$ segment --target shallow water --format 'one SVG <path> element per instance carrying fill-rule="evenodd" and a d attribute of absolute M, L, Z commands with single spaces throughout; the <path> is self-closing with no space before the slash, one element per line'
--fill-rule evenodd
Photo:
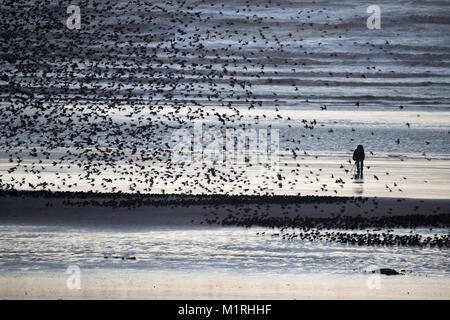
<path fill-rule="evenodd" d="M 414 277 L 447 278 L 450 271 L 450 250 L 436 248 L 355 246 L 323 242 L 311 242 L 299 240 L 285 241 L 271 236 L 273 229 L 224 227 L 210 228 L 150 228 L 146 231 L 123 230 L 75 229 L 61 227 L 11 226 L 0 226 L 0 267 L 3 276 L 36 272 L 51 275 L 61 275 L 69 265 L 77 265 L 86 273 L 114 270 L 124 273 L 143 271 L 153 274 L 170 273 L 199 275 L 206 278 L 208 274 L 232 275 L 243 278 L 250 276 L 268 280 L 280 277 L 285 279 L 294 278 L 300 275 L 349 275 L 364 274 L 369 267 L 392 268 Z M 450 230 L 440 229 L 426 230 L 417 228 L 415 232 L 425 235 L 446 234 Z M 395 233 L 406 233 L 410 230 L 396 230 Z M 257 236 L 257 232 L 266 232 L 266 236 Z M 134 256 L 137 260 L 125 260 Z"/>

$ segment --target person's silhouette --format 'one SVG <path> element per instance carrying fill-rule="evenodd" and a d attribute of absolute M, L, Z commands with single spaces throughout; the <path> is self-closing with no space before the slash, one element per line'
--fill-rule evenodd
<path fill-rule="evenodd" d="M 357 170 L 356 179 L 362 179 L 363 177 L 363 162 L 365 158 L 365 156 L 364 149 L 362 145 L 358 145 L 353 154 L 353 159 L 355 162 L 355 163 Z"/>

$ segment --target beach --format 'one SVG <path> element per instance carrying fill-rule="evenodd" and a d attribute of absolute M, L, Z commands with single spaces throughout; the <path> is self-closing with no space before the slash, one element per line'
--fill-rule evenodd
<path fill-rule="evenodd" d="M 440 280 L 416 279 L 394 279 L 383 276 L 380 289 L 369 289 L 366 284 L 368 276 L 336 277 L 327 277 L 308 276 L 302 279 L 298 276 L 295 281 L 244 279 L 237 277 L 231 280 L 221 280 L 221 276 L 227 279 L 227 275 L 215 274 L 215 279 L 201 280 L 194 280 L 182 275 L 175 276 L 164 274 L 121 274 L 106 270 L 107 276 L 103 274 L 83 275 L 82 290 L 67 290 L 66 285 L 67 276 L 63 272 L 53 277 L 44 276 L 37 274 L 0 277 L 0 283 L 3 289 L 0 295 L 2 299 L 128 299 L 138 300 L 145 299 L 170 299 L 209 300 L 213 299 L 230 300 L 266 299 L 273 300 L 279 300 L 312 299 L 316 300 L 329 299 L 338 300 L 349 299 L 353 300 L 372 299 L 405 299 L 447 300 L 449 295 L 448 282 Z"/>
<path fill-rule="evenodd" d="M 449 3 L 442 1 L 415 2 L 381 0 L 372 6 L 362 1 L 240 1 L 137 1 L 107 0 L 65 4 L 55 1 L 16 0 L 0 2 L 0 19 L 5 23 L 0 35 L 0 267 L 0 299 L 450 299 L 450 68 Z"/>
<path fill-rule="evenodd" d="M 426 199 L 307 197 L 250 198 L 184 196 L 174 195 L 134 196 L 120 196 L 108 194 L 38 194 L 19 192 L 0 196 L 0 205 L 5 209 L 0 216 L 2 269 L 0 296 L 5 299 L 276 299 L 448 299 L 449 283 L 445 275 L 449 267 L 448 234 L 450 201 L 446 200 Z M 385 227 L 369 227 L 359 220 L 362 229 L 334 223 L 336 232 L 380 234 L 384 232 L 406 236 L 421 235 L 447 239 L 447 245 L 390 244 L 382 245 L 334 242 L 323 239 L 289 239 L 282 236 L 301 231 L 301 227 L 284 228 L 280 225 L 263 225 L 267 218 L 301 217 L 304 225 L 311 223 L 308 218 L 333 218 L 336 214 L 346 217 L 364 217 L 374 224 L 373 218 L 380 218 Z M 79 266 L 81 274 L 81 288 L 74 290 L 68 289 L 66 269 L 72 265 Z M 251 226 L 222 225 L 230 215 L 255 217 Z M 399 275 L 372 274 L 370 267 L 397 269 Z M 379 276 L 379 287 L 371 286 L 370 277 Z M 310 230 L 327 232 L 328 228 L 309 225 Z M 418 215 L 413 220 L 410 216 L 412 212 Z M 417 223 L 408 227 L 401 223 Z M 433 220 L 426 217 L 442 217 Z M 399 216 L 408 217 L 398 221 Z"/>

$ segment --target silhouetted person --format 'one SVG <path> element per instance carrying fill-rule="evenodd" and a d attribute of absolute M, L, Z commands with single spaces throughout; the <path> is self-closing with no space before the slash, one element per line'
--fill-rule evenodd
<path fill-rule="evenodd" d="M 353 154 L 353 159 L 355 162 L 355 163 L 357 170 L 356 179 L 358 179 L 363 178 L 363 162 L 365 158 L 365 156 L 364 149 L 362 145 L 358 145 Z"/>

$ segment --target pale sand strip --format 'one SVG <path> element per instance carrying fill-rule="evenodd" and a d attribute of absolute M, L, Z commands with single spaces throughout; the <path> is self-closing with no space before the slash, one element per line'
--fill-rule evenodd
<path fill-rule="evenodd" d="M 270 280 L 264 281 L 240 279 L 177 279 L 165 280 L 120 276 L 109 277 L 95 276 L 83 276 L 80 290 L 73 289 L 69 290 L 66 286 L 66 276 L 62 273 L 62 277 L 38 277 L 32 276 L 16 277 L 0 277 L 0 299 L 450 299 L 450 281 L 446 279 L 431 280 L 416 278 L 397 278 L 382 276 L 380 289 L 369 289 L 366 283 L 368 276 L 362 275 L 321 279 L 312 275 L 306 280 L 283 281 Z"/>

